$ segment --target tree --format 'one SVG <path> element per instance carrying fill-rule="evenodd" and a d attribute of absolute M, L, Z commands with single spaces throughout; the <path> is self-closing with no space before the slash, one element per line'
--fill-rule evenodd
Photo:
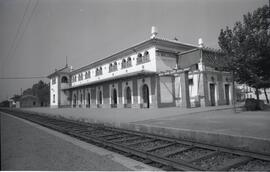
<path fill-rule="evenodd" d="M 40 81 L 32 86 L 32 88 L 29 88 L 23 91 L 23 95 L 32 95 L 38 97 L 38 98 L 41 103 L 42 104 L 46 105 L 49 104 L 50 98 L 50 88 L 49 84 L 45 83 L 41 80 Z"/>
<path fill-rule="evenodd" d="M 224 68 L 232 72 L 236 81 L 242 84 L 246 84 L 256 89 L 257 107 L 259 107 L 259 88 L 270 88 L 270 34 L 270 27 L 269 16 L 270 18 L 269 6 L 266 5 L 261 8 L 259 8 L 252 13 L 250 12 L 243 16 L 243 22 L 236 22 L 232 30 L 227 26 L 225 30 L 221 29 L 219 37 L 219 45 L 224 53 L 228 60 Z"/>
<path fill-rule="evenodd" d="M 49 84 L 44 83 L 41 79 L 38 83 L 33 85 L 32 88 L 33 95 L 37 96 L 40 102 L 42 103 L 46 103 L 46 104 L 48 103 L 50 99 L 49 94 L 50 96 L 50 89 Z"/>

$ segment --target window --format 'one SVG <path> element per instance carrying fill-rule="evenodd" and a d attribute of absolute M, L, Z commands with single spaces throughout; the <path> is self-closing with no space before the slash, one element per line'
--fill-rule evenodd
<path fill-rule="evenodd" d="M 117 62 L 113 62 L 115 63 L 111 63 L 109 66 L 109 72 L 112 72 L 117 71 Z"/>
<path fill-rule="evenodd" d="M 149 62 L 150 60 L 149 56 L 149 52 L 147 51 L 145 51 L 144 54 L 143 59 L 143 63 Z"/>
<path fill-rule="evenodd" d="M 52 80 L 52 85 L 56 84 L 56 79 L 55 76 Z"/>
<path fill-rule="evenodd" d="M 55 94 L 53 94 L 53 103 L 55 103 Z"/>
<path fill-rule="evenodd" d="M 137 64 L 141 64 L 142 62 L 142 54 L 140 52 L 137 56 Z"/>
<path fill-rule="evenodd" d="M 89 71 L 88 70 L 85 74 L 85 79 L 87 79 L 91 77 L 91 72 Z"/>
<path fill-rule="evenodd" d="M 195 64 L 195 70 L 198 70 L 199 68 L 198 64 Z"/>
<path fill-rule="evenodd" d="M 189 79 L 188 82 L 188 83 L 191 87 L 194 83 L 193 84 L 193 79 Z"/>
<path fill-rule="evenodd" d="M 124 58 L 122 61 L 122 69 L 126 68 L 127 66 L 126 60 Z"/>
<path fill-rule="evenodd" d="M 102 75 L 102 67 L 98 68 L 96 68 L 96 76 Z"/>
<path fill-rule="evenodd" d="M 78 75 L 78 79 L 79 81 L 83 80 L 83 73 L 81 73 Z"/>
<path fill-rule="evenodd" d="M 68 83 L 68 78 L 65 76 L 63 76 L 61 80 L 61 83 Z"/>
<path fill-rule="evenodd" d="M 131 57 L 128 57 L 127 62 L 127 67 L 131 67 L 132 65 Z"/>
<path fill-rule="evenodd" d="M 72 82 L 76 82 L 77 80 L 77 78 L 75 74 L 73 77 L 72 75 Z"/>
<path fill-rule="evenodd" d="M 146 50 L 143 54 L 143 55 L 140 53 L 138 54 L 137 59 L 137 65 L 149 62 L 150 60 L 149 52 L 147 51 Z"/>

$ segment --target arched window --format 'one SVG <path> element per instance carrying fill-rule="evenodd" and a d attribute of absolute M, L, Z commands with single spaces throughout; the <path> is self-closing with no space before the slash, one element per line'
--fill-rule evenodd
<path fill-rule="evenodd" d="M 122 61 L 122 68 L 126 68 L 127 66 L 126 60 L 124 58 Z"/>
<path fill-rule="evenodd" d="M 117 69 L 117 62 L 114 62 L 114 68 L 113 66 L 114 69 L 112 70 L 116 71 Z"/>
<path fill-rule="evenodd" d="M 143 63 L 149 62 L 150 60 L 149 56 L 149 52 L 147 51 L 145 51 L 144 54 L 143 59 Z"/>
<path fill-rule="evenodd" d="M 102 68 L 101 66 L 99 70 L 101 76 L 103 72 L 102 73 Z"/>
<path fill-rule="evenodd" d="M 149 54 L 148 50 L 147 52 L 146 50 L 144 53 L 144 56 L 148 56 Z"/>
<path fill-rule="evenodd" d="M 96 68 L 96 76 L 102 75 L 102 67 L 98 67 L 100 68 Z"/>
<path fill-rule="evenodd" d="M 142 62 L 142 54 L 140 52 L 137 56 L 137 64 L 141 64 Z"/>
<path fill-rule="evenodd" d="M 131 57 L 128 57 L 127 62 L 127 67 L 131 67 L 132 66 Z"/>
<path fill-rule="evenodd" d="M 109 72 L 112 72 L 113 70 L 113 65 L 114 64 L 110 63 L 109 68 Z"/>

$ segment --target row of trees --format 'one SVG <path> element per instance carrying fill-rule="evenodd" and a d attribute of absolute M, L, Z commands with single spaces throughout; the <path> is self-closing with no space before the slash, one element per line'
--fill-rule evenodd
<path fill-rule="evenodd" d="M 228 59 L 225 65 L 224 69 L 232 72 L 234 77 L 237 82 L 241 84 L 245 84 L 256 89 L 257 104 L 259 108 L 259 89 L 263 89 L 268 103 L 269 101 L 265 89 L 270 87 L 270 11 L 269 6 L 266 5 L 261 8 L 259 8 L 252 13 L 250 12 L 243 16 L 243 21 L 241 22 L 239 21 L 235 23 L 233 28 L 226 27 L 225 29 L 221 29 L 220 34 L 218 40 L 219 45 L 224 53 L 226 58 Z"/>

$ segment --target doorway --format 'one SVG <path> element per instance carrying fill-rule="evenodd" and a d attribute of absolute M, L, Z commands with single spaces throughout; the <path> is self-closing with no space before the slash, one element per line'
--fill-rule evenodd
<path fill-rule="evenodd" d="M 215 84 L 211 83 L 213 84 L 210 84 L 210 104 L 211 106 L 215 106 Z"/>
<path fill-rule="evenodd" d="M 91 100 L 90 93 L 88 93 L 87 96 L 87 107 L 91 108 L 90 107 L 90 104 Z"/>
<path fill-rule="evenodd" d="M 112 108 L 116 108 L 117 106 L 117 90 L 114 88 L 112 92 L 111 106 Z"/>
<path fill-rule="evenodd" d="M 126 90 L 126 106 L 127 108 L 131 108 L 131 102 L 132 104 L 131 99 L 131 91 L 130 87 L 127 87 Z"/>
<path fill-rule="evenodd" d="M 230 104 L 229 95 L 229 84 L 225 84 L 225 95 L 226 105 L 229 105 Z"/>
<path fill-rule="evenodd" d="M 147 85 L 145 83 L 142 88 L 142 92 L 143 104 L 143 108 L 149 108 L 150 103 L 149 102 L 149 89 Z"/>

